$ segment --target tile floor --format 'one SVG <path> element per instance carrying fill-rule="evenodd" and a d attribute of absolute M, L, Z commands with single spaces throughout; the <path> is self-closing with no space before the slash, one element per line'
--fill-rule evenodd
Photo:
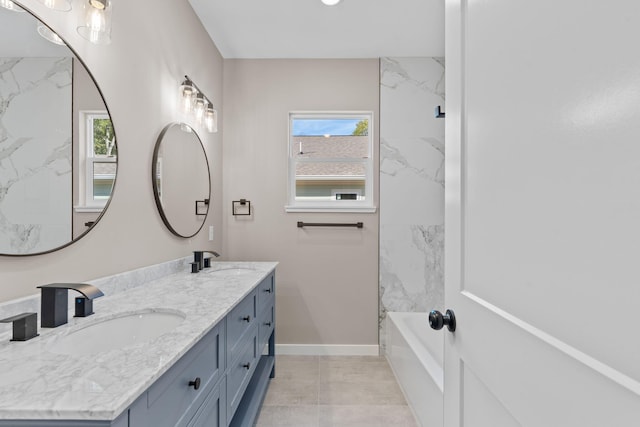
<path fill-rule="evenodd" d="M 276 378 L 272 379 L 257 422 L 256 427 L 383 427 L 418 427 L 385 357 L 335 356 L 283 356 L 276 358 Z"/>

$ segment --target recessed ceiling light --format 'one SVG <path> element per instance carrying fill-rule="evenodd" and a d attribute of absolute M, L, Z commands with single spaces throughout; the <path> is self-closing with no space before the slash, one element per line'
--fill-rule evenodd
<path fill-rule="evenodd" d="M 322 1 L 325 5 L 332 6 L 337 4 L 341 1 L 339 0 L 322 0 Z"/>

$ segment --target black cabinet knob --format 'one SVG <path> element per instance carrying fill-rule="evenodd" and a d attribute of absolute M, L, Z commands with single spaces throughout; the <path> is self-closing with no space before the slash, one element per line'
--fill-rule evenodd
<path fill-rule="evenodd" d="M 440 312 L 436 310 L 431 311 L 428 316 L 429 320 L 429 324 L 432 329 L 439 330 L 443 328 L 446 325 L 449 331 L 454 332 L 456 329 L 456 319 L 453 311 L 448 309 L 444 315 Z"/>
<path fill-rule="evenodd" d="M 265 322 L 264 324 L 265 326 L 270 327 L 271 326 L 271 322 Z"/>
<path fill-rule="evenodd" d="M 242 367 L 248 370 L 250 369 L 250 363 L 245 363 L 247 364 L 243 364 Z"/>
<path fill-rule="evenodd" d="M 250 316 L 246 316 L 242 318 L 242 320 L 247 322 L 249 323 L 251 319 Z"/>
<path fill-rule="evenodd" d="M 198 390 L 200 386 L 201 382 L 201 381 L 200 377 L 197 377 L 194 381 L 190 381 L 188 385 L 191 387 L 191 386 L 196 390 Z"/>
<path fill-rule="evenodd" d="M 269 293 L 271 293 L 271 289 L 269 288 L 268 288 L 264 290 L 264 292 Z"/>

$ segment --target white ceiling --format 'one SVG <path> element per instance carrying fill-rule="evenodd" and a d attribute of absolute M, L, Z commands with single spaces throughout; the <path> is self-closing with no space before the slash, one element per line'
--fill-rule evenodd
<path fill-rule="evenodd" d="M 342 0 L 337 6 L 326 6 L 319 0 L 188 0 L 224 58 L 372 58 L 389 56 L 402 57 L 429 56 L 444 56 L 444 0 Z"/>

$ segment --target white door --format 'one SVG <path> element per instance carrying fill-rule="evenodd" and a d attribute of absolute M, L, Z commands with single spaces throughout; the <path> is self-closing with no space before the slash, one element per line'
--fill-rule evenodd
<path fill-rule="evenodd" d="M 640 426 L 640 3 L 636 0 L 446 0 L 447 107 L 446 112 L 446 306 L 456 312 L 457 331 L 445 333 L 445 426 L 551 426 Z"/>

